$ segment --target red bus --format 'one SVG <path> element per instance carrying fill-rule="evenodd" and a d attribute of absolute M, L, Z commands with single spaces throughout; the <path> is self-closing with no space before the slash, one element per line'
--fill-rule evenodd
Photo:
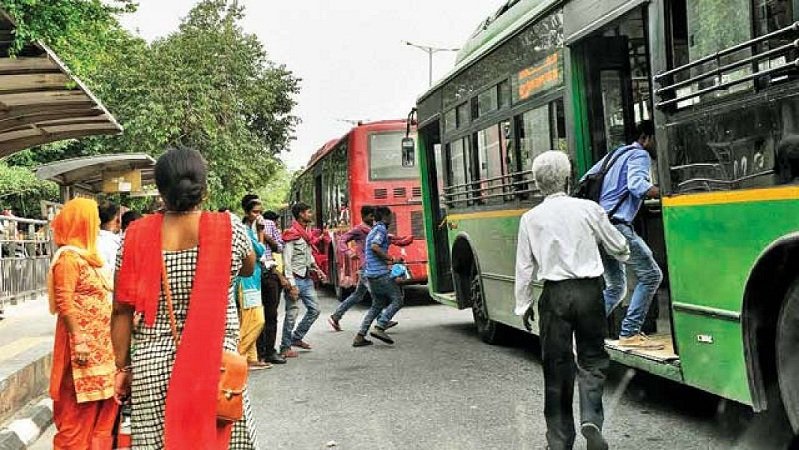
<path fill-rule="evenodd" d="M 397 236 L 414 236 L 413 243 L 406 247 L 390 246 L 390 255 L 404 258 L 412 275 L 406 284 L 423 284 L 427 282 L 427 255 L 421 197 L 420 178 L 418 168 L 402 161 L 401 143 L 407 132 L 407 122 L 403 120 L 387 120 L 360 124 L 340 138 L 328 142 L 312 156 L 307 166 L 293 181 L 289 195 L 289 204 L 301 201 L 312 206 L 315 214 L 315 227 L 322 231 L 318 249 L 321 254 L 317 260 L 339 298 L 343 298 L 357 283 L 357 273 L 361 264 L 337 252 L 337 238 L 361 221 L 360 208 L 364 205 L 389 206 L 395 214 L 389 232 Z M 410 135 L 415 139 L 415 128 Z"/>

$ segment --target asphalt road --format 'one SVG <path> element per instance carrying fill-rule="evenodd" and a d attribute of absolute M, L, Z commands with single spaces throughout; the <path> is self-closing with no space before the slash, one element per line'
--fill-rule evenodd
<path fill-rule="evenodd" d="M 377 342 L 371 347 L 351 348 L 352 337 L 366 309 L 359 304 L 342 321 L 345 332 L 334 333 L 325 321 L 338 303 L 327 293 L 320 291 L 322 314 L 306 339 L 315 347 L 285 365 L 251 374 L 250 391 L 262 449 L 312 450 L 477 449 L 544 449 L 543 382 L 537 339 L 519 332 L 508 346 L 487 346 L 475 334 L 470 311 L 460 311 L 430 302 L 423 287 L 408 292 L 408 304 L 395 318 L 401 323 L 391 331 L 397 342 L 393 347 Z M 605 432 L 612 449 L 651 450 L 710 450 L 787 448 L 781 431 L 785 425 L 776 417 L 751 414 L 750 408 L 683 386 L 612 364 L 605 394 Z M 52 427 L 31 449 L 51 449 Z M 584 449 L 586 444 L 579 436 L 575 448 Z"/>
<path fill-rule="evenodd" d="M 322 314 L 306 339 L 314 348 L 285 365 L 252 374 L 250 385 L 261 446 L 267 449 L 536 449 L 545 447 L 543 413 L 543 380 L 537 339 L 521 333 L 507 346 L 489 346 L 481 342 L 474 331 L 470 311 L 460 311 L 430 302 L 423 287 L 409 291 L 408 304 L 396 317 L 400 325 L 391 330 L 397 344 L 390 346 L 377 341 L 372 347 L 354 348 L 350 344 L 366 307 L 356 306 L 342 321 L 345 332 L 333 332 L 325 320 L 338 303 L 328 294 L 320 290 Z M 605 433 L 613 449 L 716 449 L 783 448 L 777 419 L 753 415 L 747 407 L 614 364 L 610 371 L 605 398 Z M 575 448 L 586 448 L 580 436 Z"/>

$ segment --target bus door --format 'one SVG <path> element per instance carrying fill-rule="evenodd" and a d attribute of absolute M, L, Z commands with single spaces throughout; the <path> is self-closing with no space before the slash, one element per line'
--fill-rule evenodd
<path fill-rule="evenodd" d="M 643 8 L 638 8 L 596 31 L 575 45 L 577 52 L 583 56 L 587 128 L 590 133 L 590 155 L 586 155 L 591 164 L 595 163 L 608 153 L 622 145 L 632 142 L 636 122 L 652 119 L 652 90 L 648 48 L 646 15 Z M 647 241 L 664 275 L 664 280 L 647 317 L 643 331 L 649 334 L 669 333 L 671 329 L 669 290 L 662 217 L 659 200 L 646 201 L 634 223 L 637 233 Z M 618 311 L 610 325 L 612 335 L 618 332 L 623 311 Z M 656 161 L 652 161 L 652 179 L 657 183 Z M 628 283 L 628 299 L 635 284 L 634 276 Z M 630 278 L 632 271 L 627 271 Z"/>
<path fill-rule="evenodd" d="M 314 180 L 314 197 L 315 197 L 313 206 L 316 225 L 320 230 L 324 230 L 325 225 L 324 221 L 323 202 L 323 185 L 322 174 L 320 173 L 315 175 Z"/>
<path fill-rule="evenodd" d="M 425 159 L 424 163 L 428 169 L 423 173 L 420 181 L 427 187 L 430 205 L 429 209 L 430 215 L 425 219 L 430 223 L 432 230 L 432 235 L 428 240 L 428 257 L 431 274 L 430 281 L 434 292 L 450 292 L 454 290 L 453 283 L 446 217 L 446 207 L 442 201 L 443 191 L 444 170 L 439 125 L 439 120 L 427 125 L 418 131 L 419 142 L 425 149 L 421 153 Z M 428 214 L 427 208 L 424 214 Z"/>

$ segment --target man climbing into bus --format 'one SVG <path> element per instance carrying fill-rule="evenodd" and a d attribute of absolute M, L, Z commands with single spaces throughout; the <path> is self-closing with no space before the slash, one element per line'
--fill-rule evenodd
<path fill-rule="evenodd" d="M 625 237 L 611 225 L 603 209 L 594 202 L 567 196 L 566 192 L 571 166 L 565 152 L 548 151 L 535 158 L 532 168 L 535 181 L 545 200 L 522 216 L 519 226 L 515 278 L 516 315 L 523 315 L 524 326 L 531 332 L 534 315 L 534 282 L 543 282 L 543 290 L 538 301 L 539 327 L 545 388 L 544 414 L 547 426 L 546 438 L 550 450 L 572 449 L 575 439 L 572 403 L 575 375 L 579 383 L 581 432 L 587 441 L 589 450 L 603 450 L 609 447 L 601 432 L 604 419 L 602 397 L 609 357 L 603 345 L 607 326 L 602 299 L 603 282 L 601 277 L 604 271 L 599 245 L 603 246 L 606 253 L 623 262 L 629 257 L 629 248 Z M 576 365 L 572 342 L 576 342 Z"/>
<path fill-rule="evenodd" d="M 359 261 L 365 262 L 365 240 L 374 225 L 375 217 L 375 207 L 367 205 L 363 205 L 360 210 L 362 223 L 356 226 L 340 237 L 338 244 L 338 252 L 350 258 L 355 264 Z M 342 331 L 340 321 L 348 310 L 353 306 L 361 302 L 368 291 L 366 280 L 362 266 L 358 274 L 358 283 L 356 289 L 343 301 L 329 318 L 328 322 L 335 331 Z M 400 238 L 389 235 L 390 244 L 401 246 L 410 245 L 413 241 L 413 235 Z M 397 325 L 397 321 L 385 320 L 385 330 Z M 350 242 L 355 242 L 355 251 L 348 246 Z"/>
<path fill-rule="evenodd" d="M 378 206 L 375 210 L 375 223 L 365 240 L 365 267 L 364 272 L 372 299 L 372 305 L 365 315 L 360 328 L 353 342 L 354 348 L 373 344 L 365 337 L 374 320 L 378 318 L 377 323 L 370 335 L 388 344 L 394 344 L 393 339 L 385 332 L 388 324 L 396 312 L 402 307 L 403 297 L 401 289 L 391 274 L 390 264 L 401 262 L 387 254 L 390 242 L 387 229 L 391 225 L 392 213 L 388 207 Z"/>
<path fill-rule="evenodd" d="M 636 125 L 635 133 L 636 141 L 629 145 L 623 146 L 610 153 L 590 169 L 586 176 L 599 173 L 604 167 L 605 173 L 599 203 L 608 214 L 610 221 L 626 237 L 632 254 L 626 264 L 631 266 L 637 278 L 637 284 L 633 292 L 627 312 L 622 322 L 619 342 L 620 346 L 642 349 L 659 350 L 665 346 L 651 341 L 640 331 L 652 301 L 662 280 L 663 275 L 654 258 L 651 250 L 646 243 L 633 229 L 632 223 L 645 198 L 656 198 L 660 196 L 659 188 L 653 185 L 650 174 L 651 158 L 656 149 L 654 123 L 650 121 L 643 121 Z M 626 275 L 625 264 L 607 255 L 603 257 L 605 268 L 604 276 L 606 285 L 604 292 L 605 309 L 607 316 L 621 304 L 626 292 Z"/>

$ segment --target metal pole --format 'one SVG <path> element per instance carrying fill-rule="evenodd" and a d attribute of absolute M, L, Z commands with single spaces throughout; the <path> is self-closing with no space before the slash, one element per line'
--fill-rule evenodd
<path fill-rule="evenodd" d="M 432 86 L 433 76 L 433 49 L 431 48 L 432 49 L 428 49 L 429 63 L 429 84 L 430 88 Z"/>

